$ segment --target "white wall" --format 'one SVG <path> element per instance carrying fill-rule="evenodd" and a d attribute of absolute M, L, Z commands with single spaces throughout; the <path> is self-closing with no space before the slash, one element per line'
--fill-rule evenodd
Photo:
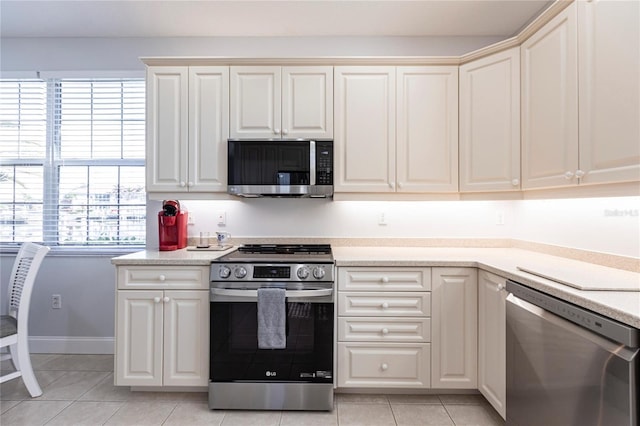
<path fill-rule="evenodd" d="M 397 202 L 330 201 L 311 199 L 258 199 L 214 201 L 182 201 L 195 223 L 189 227 L 189 235 L 195 237 L 202 231 L 226 231 L 237 237 L 329 237 L 352 238 L 387 237 L 406 238 L 511 238 L 632 257 L 640 258 L 640 197 L 501 201 L 449 201 Z M 214 215 L 220 211 L 226 212 L 227 225 L 223 227 L 217 225 Z M 156 244 L 157 223 L 154 217 L 149 227 L 151 233 L 150 244 Z M 378 222 L 381 213 L 385 214 L 387 225 L 381 227 Z M 504 216 L 504 225 L 496 224 L 499 213 Z M 158 203 L 155 212 L 160 210 Z"/>
<path fill-rule="evenodd" d="M 1 71 L 47 71 L 90 70 L 113 71 L 143 70 L 144 66 L 138 57 L 163 56 L 212 56 L 235 57 L 288 57 L 357 56 L 458 56 L 500 41 L 500 37 L 209 37 L 177 37 L 173 38 L 3 38 L 0 43 Z"/>
<path fill-rule="evenodd" d="M 560 199 L 548 200 L 528 200 L 514 202 L 515 223 L 513 229 L 513 238 L 524 240 L 587 250 L 640 258 L 640 197 L 613 197 L 609 198 Z"/>

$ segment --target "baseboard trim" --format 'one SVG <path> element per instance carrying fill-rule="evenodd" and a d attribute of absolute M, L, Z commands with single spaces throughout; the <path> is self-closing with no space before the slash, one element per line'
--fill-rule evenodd
<path fill-rule="evenodd" d="M 30 353 L 48 353 L 71 354 L 114 354 L 115 340 L 113 337 L 82 337 L 60 336 L 29 336 L 29 345 Z"/>

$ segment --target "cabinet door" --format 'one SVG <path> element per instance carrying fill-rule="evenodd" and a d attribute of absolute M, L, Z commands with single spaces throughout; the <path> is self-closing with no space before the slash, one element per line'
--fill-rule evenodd
<path fill-rule="evenodd" d="M 640 180 L 640 3 L 636 1 L 616 1 L 595 0 L 578 2 L 579 69 L 580 157 L 580 168 L 585 174 L 580 183 L 590 183 L 633 181 Z"/>
<path fill-rule="evenodd" d="M 429 388 L 430 345 L 426 343 L 420 344 L 398 344 L 352 343 L 338 343 L 338 369 L 337 386 L 342 387 Z"/>
<path fill-rule="evenodd" d="M 460 192 L 502 191 L 520 190 L 520 48 L 516 47 L 460 66 Z"/>
<path fill-rule="evenodd" d="M 229 73 L 227 67 L 189 67 L 189 176 L 187 185 L 191 191 L 226 192 L 227 142 L 229 135 Z"/>
<path fill-rule="evenodd" d="M 248 66 L 246 67 L 230 67 L 230 130 L 231 138 L 280 138 L 281 108 L 281 71 L 279 66 Z"/>
<path fill-rule="evenodd" d="M 162 67 L 147 67 L 146 89 L 147 103 L 146 110 L 147 114 L 146 123 L 146 186 L 148 192 L 161 191 L 167 191 L 174 192 L 187 191 L 188 149 L 188 71 L 187 67 Z"/>
<path fill-rule="evenodd" d="M 208 382 L 209 360 L 209 296 L 207 291 L 165 291 L 164 296 L 164 365 L 163 384 L 167 386 L 177 385 L 184 386 L 206 386 Z"/>
<path fill-rule="evenodd" d="M 355 66 L 355 67 L 335 67 L 335 141 L 334 145 L 335 167 L 334 188 L 335 192 L 395 192 L 395 67 L 385 67 Z"/>
<path fill-rule="evenodd" d="M 119 386 L 162 386 L 163 342 L 163 318 L 162 291 L 117 291 L 116 326 L 116 355 L 115 384 Z"/>
<path fill-rule="evenodd" d="M 576 184 L 575 173 L 578 167 L 577 64 L 576 19 L 576 5 L 574 2 L 521 45 L 522 76 L 522 185 L 524 189 L 572 185 Z"/>
<path fill-rule="evenodd" d="M 282 72 L 282 127 L 281 132 L 283 138 L 328 139 L 333 139 L 333 68 L 328 66 L 316 67 L 283 67 Z"/>
<path fill-rule="evenodd" d="M 450 388 L 477 389 L 477 270 L 473 268 L 433 268 L 432 291 L 432 364 L 431 383 L 433 388 Z"/>
<path fill-rule="evenodd" d="M 505 289 L 506 279 L 481 270 L 479 274 L 478 297 L 478 388 L 489 402 L 504 419 L 506 415 L 506 299 L 507 293 Z"/>
<path fill-rule="evenodd" d="M 397 67 L 397 192 L 458 192 L 458 67 L 443 66 L 431 67 Z"/>

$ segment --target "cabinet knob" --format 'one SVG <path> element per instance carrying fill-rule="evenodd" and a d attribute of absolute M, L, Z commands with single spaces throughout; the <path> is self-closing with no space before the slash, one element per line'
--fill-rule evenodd
<path fill-rule="evenodd" d="M 576 178 L 580 179 L 585 176 L 586 173 L 583 171 L 579 169 L 575 171 L 575 174 Z"/>
<path fill-rule="evenodd" d="M 570 180 L 572 179 L 574 175 L 571 171 L 567 171 L 564 175 L 565 179 Z"/>
<path fill-rule="evenodd" d="M 383 302 L 381 306 L 384 310 L 385 309 L 389 308 L 389 306 L 388 302 Z"/>
<path fill-rule="evenodd" d="M 388 364 L 386 363 L 382 363 L 380 367 L 382 371 L 386 371 L 388 368 Z"/>
<path fill-rule="evenodd" d="M 280 133 L 280 129 L 278 128 L 274 128 L 274 134 L 279 135 Z"/>
<path fill-rule="evenodd" d="M 158 281 L 164 282 L 166 279 L 165 275 L 159 275 L 158 279 L 160 280 Z"/>
<path fill-rule="evenodd" d="M 499 292 L 503 290 L 504 289 L 504 285 L 502 284 L 498 284 L 496 288 L 496 292 Z"/>
<path fill-rule="evenodd" d="M 179 184 L 180 187 L 185 187 L 186 185 L 187 184 L 183 181 L 182 180 Z"/>
<path fill-rule="evenodd" d="M 168 303 L 170 300 L 170 298 L 166 296 L 163 298 L 163 302 L 166 303 Z"/>
<path fill-rule="evenodd" d="M 195 184 L 191 181 L 190 180 L 187 184 L 188 187 L 193 187 L 194 185 Z"/>
<path fill-rule="evenodd" d="M 389 182 L 389 186 L 392 190 L 395 186 L 395 183 L 393 182 Z"/>
<path fill-rule="evenodd" d="M 287 135 L 288 133 L 288 129 L 283 129 L 282 132 L 283 135 Z"/>
<path fill-rule="evenodd" d="M 154 303 L 159 303 L 161 298 L 159 297 L 154 297 Z"/>
<path fill-rule="evenodd" d="M 519 183 L 519 179 L 512 179 L 511 184 L 512 182 L 512 186 L 518 186 L 520 182 Z"/>
<path fill-rule="evenodd" d="M 385 276 L 386 277 L 382 277 L 381 280 L 382 283 L 387 283 L 389 282 L 389 278 Z"/>
<path fill-rule="evenodd" d="M 397 188 L 402 188 L 403 187 L 403 183 L 402 182 L 398 182 L 397 186 L 399 187 Z"/>
<path fill-rule="evenodd" d="M 390 331 L 386 328 L 383 328 L 381 331 L 383 335 L 387 335 L 389 332 Z"/>

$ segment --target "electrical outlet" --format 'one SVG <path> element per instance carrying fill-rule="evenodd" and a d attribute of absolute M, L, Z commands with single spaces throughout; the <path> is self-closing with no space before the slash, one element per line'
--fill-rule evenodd
<path fill-rule="evenodd" d="M 218 225 L 221 226 L 225 226 L 226 224 L 226 212 L 224 211 L 217 211 L 215 215 L 215 219 Z"/>
<path fill-rule="evenodd" d="M 380 212 L 379 215 L 378 220 L 378 224 L 381 226 L 386 226 L 388 222 L 387 221 L 386 213 L 384 212 Z"/>
<path fill-rule="evenodd" d="M 54 294 L 53 296 L 52 294 L 51 305 L 53 309 L 61 309 L 61 295 L 57 294 Z"/>

